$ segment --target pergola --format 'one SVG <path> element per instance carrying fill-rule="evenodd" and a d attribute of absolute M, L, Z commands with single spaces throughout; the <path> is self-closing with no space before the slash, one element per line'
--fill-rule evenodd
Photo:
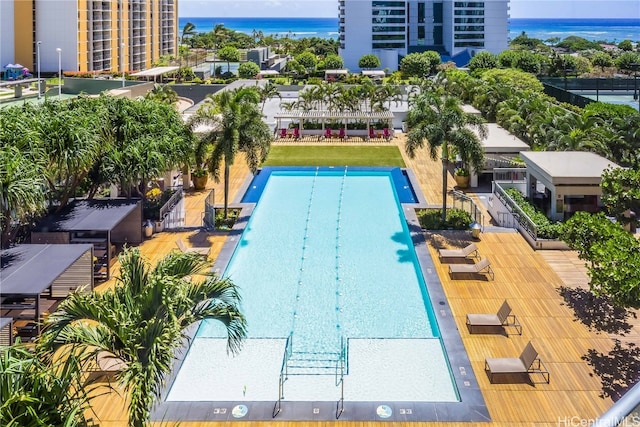
<path fill-rule="evenodd" d="M 276 120 L 276 129 L 281 129 L 282 120 L 297 120 L 299 124 L 299 131 L 301 138 L 303 135 L 304 127 L 304 123 L 309 121 L 320 122 L 322 131 L 324 133 L 327 121 L 337 121 L 344 125 L 345 132 L 349 129 L 348 124 L 357 121 L 366 123 L 366 135 L 369 135 L 371 124 L 374 121 L 383 121 L 387 123 L 386 128 L 392 128 L 392 121 L 394 116 L 391 111 L 373 111 L 369 112 L 363 111 L 341 111 L 319 110 L 297 110 L 293 111 L 281 111 L 274 116 Z"/>

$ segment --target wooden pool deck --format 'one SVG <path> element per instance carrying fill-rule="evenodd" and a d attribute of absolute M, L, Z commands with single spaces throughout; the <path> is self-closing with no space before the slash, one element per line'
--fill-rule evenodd
<path fill-rule="evenodd" d="M 584 286 L 589 282 L 583 264 L 573 252 L 534 251 L 517 232 L 484 232 L 477 244 L 481 256 L 489 258 L 495 273 L 495 280 L 487 281 L 483 276 L 449 277 L 447 265 L 438 261 L 437 248 L 463 246 L 470 237 L 468 233 L 446 232 L 442 233 L 427 233 L 426 238 L 440 278 L 492 420 L 487 423 L 389 422 L 376 421 L 360 422 L 267 421 L 255 422 L 180 422 L 181 426 L 189 427 L 275 425 L 290 427 L 325 426 L 372 427 L 387 426 L 426 426 L 507 427 L 581 425 L 569 422 L 596 418 L 612 405 L 612 399 L 600 397 L 603 389 L 599 377 L 591 376 L 592 369 L 582 358 L 591 348 L 606 354 L 613 347 L 612 336 L 592 331 L 575 319 L 574 314 L 558 291 L 559 286 Z M 490 384 L 484 369 L 484 359 L 488 357 L 517 357 L 530 339 L 550 372 L 550 384 Z M 180 237 L 190 246 L 211 245 L 210 260 L 215 258 L 225 240 L 225 234 L 185 231 L 159 233 L 139 246 L 142 252 L 153 263 L 170 251 L 178 249 L 174 241 Z M 523 326 L 523 336 L 511 335 L 470 334 L 465 325 L 465 314 L 470 313 L 493 313 L 506 298 Z M 429 203 L 439 204 L 441 196 L 441 164 L 429 159 L 427 150 L 421 150 L 414 159 L 405 159 L 407 166 L 413 170 Z M 126 425 L 126 411 L 123 398 L 114 392 L 94 400 L 96 425 L 111 427 Z M 199 226 L 207 191 L 187 194 L 187 225 Z M 239 156 L 231 170 L 231 200 L 248 175 L 248 170 Z M 208 188 L 216 188 L 216 202 L 222 202 L 221 185 L 210 182 Z M 640 344 L 636 325 L 626 339 Z M 403 147 L 403 140 L 401 135 L 391 142 Z M 113 286 L 113 282 L 108 282 L 101 287 Z M 153 425 L 177 425 L 157 422 Z M 350 410 L 346 401 L 345 411 Z"/>

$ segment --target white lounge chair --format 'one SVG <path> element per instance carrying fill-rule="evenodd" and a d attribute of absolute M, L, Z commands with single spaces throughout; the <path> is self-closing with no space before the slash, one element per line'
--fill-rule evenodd
<path fill-rule="evenodd" d="M 490 261 L 486 258 L 483 258 L 478 262 L 474 264 L 449 264 L 449 273 L 451 274 L 460 273 L 464 273 L 479 274 L 486 273 L 493 281 L 494 273 L 490 265 Z"/>
<path fill-rule="evenodd" d="M 470 333 L 474 333 L 474 328 L 479 327 L 497 327 L 502 328 L 511 327 L 515 328 L 518 334 L 522 336 L 522 327 L 514 314 L 511 314 L 511 308 L 506 300 L 505 300 L 496 314 L 467 314 L 466 319 L 466 323 Z"/>
<path fill-rule="evenodd" d="M 474 242 L 464 248 L 460 249 L 440 249 L 439 254 L 440 258 L 444 259 L 451 258 L 480 258 L 479 253 L 477 247 Z"/>
<path fill-rule="evenodd" d="M 211 248 L 197 247 L 190 247 L 192 248 L 186 247 L 186 246 L 183 241 L 180 238 L 176 240 L 176 243 L 180 250 L 184 253 L 196 253 L 202 256 L 207 257 L 208 257 L 210 249 Z"/>
<path fill-rule="evenodd" d="M 487 358 L 485 361 L 485 369 L 488 373 L 490 382 L 493 383 L 495 374 L 526 374 L 537 373 L 542 375 L 547 385 L 550 381 L 550 376 L 549 372 L 543 364 L 531 342 L 529 342 L 519 357 L 513 358 Z"/>

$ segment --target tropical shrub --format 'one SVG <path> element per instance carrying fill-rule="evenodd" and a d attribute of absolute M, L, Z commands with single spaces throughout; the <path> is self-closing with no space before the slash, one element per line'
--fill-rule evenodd
<path fill-rule="evenodd" d="M 238 74 L 240 78 L 247 79 L 251 79 L 256 77 L 260 72 L 260 67 L 253 62 L 249 61 L 241 63 L 238 67 Z"/>
<path fill-rule="evenodd" d="M 442 230 L 446 229 L 463 230 L 468 230 L 470 226 L 474 221 L 470 214 L 466 211 L 455 208 L 447 209 L 447 213 L 446 222 L 442 222 L 442 209 L 427 209 L 418 211 L 417 214 L 421 227 L 428 230 Z"/>
<path fill-rule="evenodd" d="M 365 54 L 359 59 L 358 64 L 359 68 L 364 69 L 373 69 L 378 68 L 382 65 L 380 60 L 376 55 L 372 54 Z"/>
<path fill-rule="evenodd" d="M 536 226 L 537 230 L 537 237 L 543 239 L 557 239 L 561 231 L 561 223 L 553 223 L 538 209 L 525 198 L 520 191 L 514 188 L 510 188 L 505 190 L 508 195 L 529 218 Z"/>

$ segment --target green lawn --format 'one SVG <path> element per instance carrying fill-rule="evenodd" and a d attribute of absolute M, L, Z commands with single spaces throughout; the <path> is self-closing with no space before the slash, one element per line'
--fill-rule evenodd
<path fill-rule="evenodd" d="M 397 146 L 272 146 L 267 161 L 263 162 L 263 166 L 386 166 L 406 167 L 400 152 Z"/>

